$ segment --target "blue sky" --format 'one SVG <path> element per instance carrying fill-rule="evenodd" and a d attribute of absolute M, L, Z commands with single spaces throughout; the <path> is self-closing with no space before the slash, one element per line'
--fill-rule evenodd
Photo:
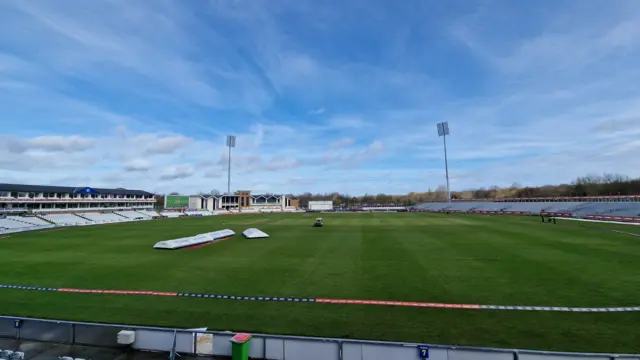
<path fill-rule="evenodd" d="M 640 177 L 640 3 L 636 1 L 508 1 L 308 1 L 256 0 L 150 1 L 10 0 L 0 2 L 0 182 L 138 188 L 156 192 L 178 191 L 184 193 L 226 189 L 225 135 L 239 136 L 233 156 L 232 187 L 264 192 L 404 193 L 434 189 L 445 184 L 442 144 L 436 133 L 436 122 L 449 121 L 452 134 L 448 141 L 452 189 L 457 190 L 491 185 L 506 186 L 516 182 L 526 185 L 568 182 L 583 174 L 619 173 Z"/>

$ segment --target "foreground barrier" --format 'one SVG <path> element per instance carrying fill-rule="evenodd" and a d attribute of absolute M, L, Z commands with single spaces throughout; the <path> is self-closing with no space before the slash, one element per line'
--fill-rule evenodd
<path fill-rule="evenodd" d="M 457 213 L 474 214 L 497 215 L 539 215 L 530 212 L 522 211 L 495 211 L 473 210 L 469 211 L 461 210 L 423 210 L 417 209 L 419 210 L 412 210 L 412 212 L 440 213 Z"/>
<path fill-rule="evenodd" d="M 81 345 L 118 349 L 124 354 L 133 350 L 166 352 L 170 360 L 175 360 L 178 354 L 209 356 L 231 356 L 232 345 L 230 341 L 236 332 L 207 331 L 135 326 L 116 324 L 105 324 L 0 316 L 0 337 L 19 340 L 14 350 L 24 351 L 26 359 L 42 355 L 30 341 L 49 342 L 58 344 Z M 443 345 L 328 338 L 321 338 L 258 334 L 252 334 L 248 351 L 249 358 L 258 359 L 285 360 L 382 360 L 399 359 L 414 360 L 423 359 L 448 360 L 476 360 L 480 359 L 503 360 L 564 360 L 580 358 L 587 358 L 597 360 L 629 359 L 640 360 L 640 355 L 553 352 Z M 131 345 L 117 344 L 118 333 L 124 330 L 135 332 L 135 339 Z"/>
<path fill-rule="evenodd" d="M 470 213 L 479 214 L 500 215 L 529 215 L 533 214 L 531 212 L 515 211 L 491 211 L 475 210 L 470 212 Z"/>
<path fill-rule="evenodd" d="M 586 215 L 583 219 L 596 220 L 608 221 L 627 222 L 640 222 L 640 217 L 630 216 L 617 216 L 595 215 Z"/>
<path fill-rule="evenodd" d="M 540 215 L 554 217 L 561 217 L 572 218 L 576 217 L 571 213 L 559 212 L 541 212 Z"/>

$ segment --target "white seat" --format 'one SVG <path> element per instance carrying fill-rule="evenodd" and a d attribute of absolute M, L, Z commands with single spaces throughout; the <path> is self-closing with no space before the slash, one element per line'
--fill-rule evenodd
<path fill-rule="evenodd" d="M 94 222 L 80 217 L 73 214 L 49 214 L 41 216 L 45 219 L 59 225 L 69 226 L 70 225 L 84 225 L 93 224 Z"/>

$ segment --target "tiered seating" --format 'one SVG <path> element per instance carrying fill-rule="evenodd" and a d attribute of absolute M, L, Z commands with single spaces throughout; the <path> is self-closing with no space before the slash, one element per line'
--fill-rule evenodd
<path fill-rule="evenodd" d="M 160 213 L 162 216 L 165 216 L 169 218 L 176 218 L 182 215 L 182 213 L 180 212 L 166 211 L 164 211 Z"/>
<path fill-rule="evenodd" d="M 135 211 L 115 211 L 114 213 L 126 219 L 133 220 L 131 221 L 138 220 L 150 219 L 151 217 L 143 215 Z"/>
<path fill-rule="evenodd" d="M 446 205 L 449 205 L 443 209 L 445 210 L 452 211 L 470 211 L 481 204 L 480 202 L 453 202 Z"/>
<path fill-rule="evenodd" d="M 599 203 L 595 202 L 591 203 L 586 202 L 572 209 L 572 212 L 575 216 L 582 217 L 580 216 L 601 214 L 605 212 L 610 209 L 615 208 L 615 203 Z"/>
<path fill-rule="evenodd" d="M 141 216 L 151 218 L 154 217 L 159 216 L 159 214 L 154 210 L 138 210 L 137 213 L 143 215 Z"/>
<path fill-rule="evenodd" d="M 481 202 L 474 205 L 473 210 L 476 211 L 502 211 L 506 207 L 504 203 L 496 202 Z"/>
<path fill-rule="evenodd" d="M 52 224 L 35 216 L 28 217 L 26 216 L 10 216 L 6 218 L 16 221 L 24 223 L 29 225 L 40 226 L 48 226 Z"/>
<path fill-rule="evenodd" d="M 449 204 L 445 203 L 424 203 L 416 206 L 414 207 L 418 210 L 429 211 L 439 211 L 444 209 Z"/>
<path fill-rule="evenodd" d="M 603 215 L 604 216 L 619 216 L 640 217 L 640 203 L 636 202 L 629 202 L 625 203 L 615 202 L 582 202 L 578 201 L 568 202 L 505 202 L 489 201 L 485 202 L 473 201 L 450 202 L 443 202 L 425 203 L 415 206 L 413 209 L 425 211 L 456 211 L 467 212 L 480 211 L 528 212 L 533 215 L 539 214 L 540 212 L 555 213 L 562 213 L 571 214 L 576 217 L 583 217 Z"/>
<path fill-rule="evenodd" d="M 198 211 L 185 211 L 185 214 L 189 216 L 211 216 L 215 214 L 206 210 L 200 210 Z"/>
<path fill-rule="evenodd" d="M 78 215 L 82 217 L 90 220 L 96 223 L 114 223 L 121 222 L 130 221 L 130 219 L 125 218 L 114 213 L 79 213 Z"/>
<path fill-rule="evenodd" d="M 282 209 L 271 208 L 269 209 L 261 209 L 260 212 L 263 213 L 267 213 L 282 212 Z"/>
<path fill-rule="evenodd" d="M 364 211 L 385 212 L 392 212 L 406 209 L 407 208 L 403 206 L 389 205 L 387 206 L 377 205 L 375 206 L 363 206 L 362 209 Z M 282 210 L 287 212 L 290 211 L 286 209 Z"/>
<path fill-rule="evenodd" d="M 24 352 L 8 350 L 1 350 L 0 348 L 0 359 L 13 360 L 24 360 L 25 356 Z"/>
<path fill-rule="evenodd" d="M 549 203 L 539 202 L 506 202 L 502 204 L 504 205 L 503 211 L 518 212 L 529 212 L 532 214 L 538 214 L 545 208 L 549 206 Z"/>
<path fill-rule="evenodd" d="M 607 203 L 608 207 L 602 211 L 597 213 L 591 213 L 587 215 L 594 215 L 617 216 L 629 216 L 640 217 L 640 203 Z"/>
<path fill-rule="evenodd" d="M 87 219 L 82 218 L 74 214 L 49 214 L 45 215 L 40 216 L 48 221 L 49 221 L 58 225 L 65 226 L 83 225 L 87 225 L 94 224 L 94 222 Z"/>
<path fill-rule="evenodd" d="M 553 203 L 547 203 L 550 205 L 544 209 L 545 212 L 566 213 L 571 213 L 575 210 L 580 208 L 585 203 L 581 202 L 555 202 L 557 203 L 551 202 Z"/>
<path fill-rule="evenodd" d="M 0 219 L 0 230 L 11 230 L 23 228 L 27 227 L 31 227 L 33 225 L 31 225 L 13 220 L 9 218 L 4 218 L 6 219 Z"/>
<path fill-rule="evenodd" d="M 617 210 L 606 213 L 600 213 L 600 215 L 613 216 L 627 216 L 640 217 L 640 210 L 638 209 L 628 209 L 624 210 Z M 594 214 L 589 214 L 592 215 Z"/>

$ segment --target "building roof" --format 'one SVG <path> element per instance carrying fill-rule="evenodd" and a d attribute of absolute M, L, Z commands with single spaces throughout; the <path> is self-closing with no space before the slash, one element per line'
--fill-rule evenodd
<path fill-rule="evenodd" d="M 78 187 L 58 186 L 38 185 L 16 184 L 6 184 L 0 183 L 0 191 L 23 192 L 32 192 L 55 193 L 73 193 L 81 189 L 85 189 L 88 187 Z M 89 188 L 98 193 L 121 195 L 141 195 L 152 196 L 152 193 L 140 190 L 132 190 L 119 188 L 117 189 L 95 188 Z"/>

